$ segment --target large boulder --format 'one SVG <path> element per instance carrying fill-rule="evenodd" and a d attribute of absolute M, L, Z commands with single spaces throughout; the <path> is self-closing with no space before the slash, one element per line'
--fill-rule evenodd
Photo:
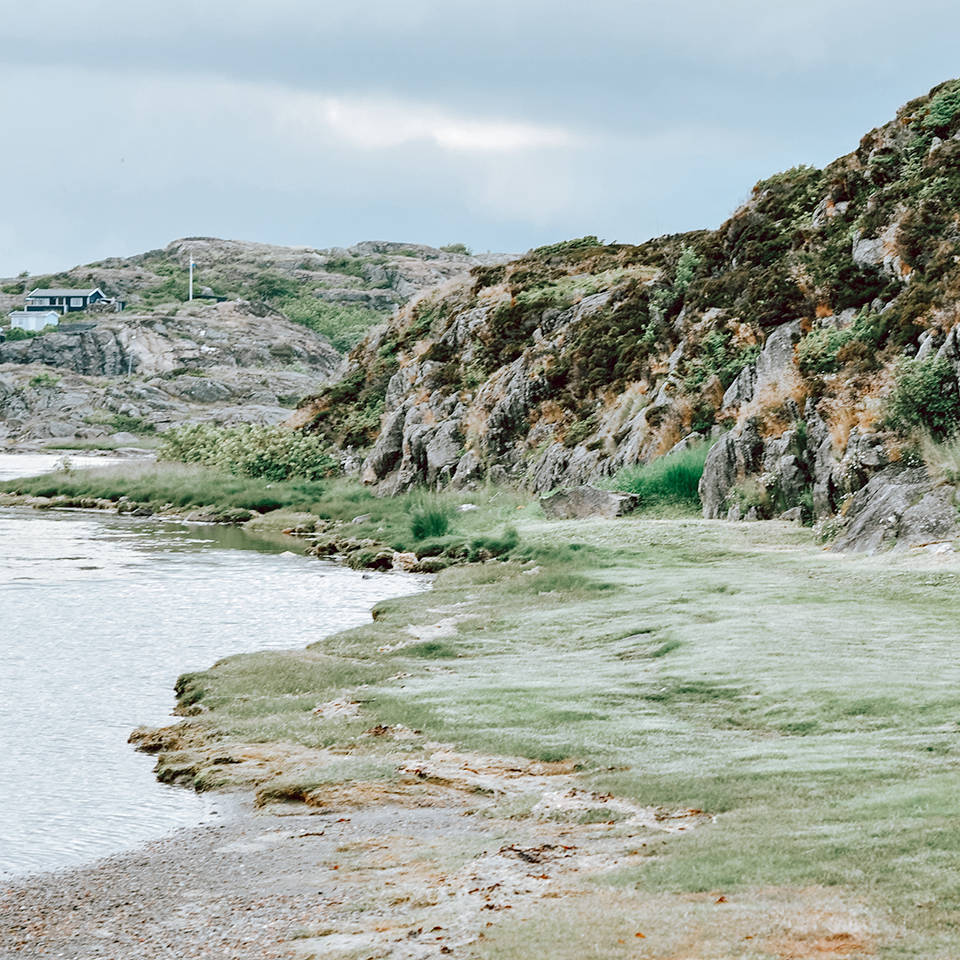
<path fill-rule="evenodd" d="M 739 433 L 732 432 L 725 435 L 716 443 L 707 456 L 699 486 L 699 493 L 705 518 L 711 519 L 726 515 L 729 494 L 737 483 L 760 470 L 764 451 L 764 442 L 759 436 L 756 418 L 748 418 Z"/>
<path fill-rule="evenodd" d="M 583 485 L 558 491 L 539 500 L 545 515 L 552 519 L 573 519 L 591 517 L 600 517 L 613 518 L 624 515 L 636 509 L 640 499 L 632 494 L 619 493 L 600 489 L 590 485 Z"/>

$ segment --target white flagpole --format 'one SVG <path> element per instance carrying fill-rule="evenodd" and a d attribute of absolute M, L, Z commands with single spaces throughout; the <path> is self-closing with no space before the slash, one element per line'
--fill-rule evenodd
<path fill-rule="evenodd" d="M 191 250 L 190 256 L 189 269 L 189 293 L 188 300 L 192 302 L 193 296 L 193 285 L 194 263 Z"/>

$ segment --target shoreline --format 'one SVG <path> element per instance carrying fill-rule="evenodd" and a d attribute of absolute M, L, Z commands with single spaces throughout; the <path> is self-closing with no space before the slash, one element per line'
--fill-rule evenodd
<path fill-rule="evenodd" d="M 85 911 L 77 897 L 99 881 L 96 872 L 72 875 L 64 898 L 48 905 L 37 889 L 22 899 L 46 910 L 36 952 L 86 945 L 94 957 L 97 928 L 113 929 L 112 958 L 208 957 L 424 958 L 446 953 L 483 960 L 579 960 L 589 947 L 608 960 L 636 957 L 638 938 L 650 958 L 889 957 L 951 956 L 950 896 L 920 914 L 910 905 L 945 882 L 924 838 L 954 801 L 951 784 L 960 762 L 944 733 L 952 703 L 924 678 L 935 668 L 947 684 L 941 648 L 956 622 L 960 568 L 950 556 L 839 557 L 817 549 L 810 531 L 783 523 L 733 525 L 695 519 L 641 519 L 553 521 L 526 518 L 519 525 L 522 548 L 506 562 L 451 566 L 426 592 L 375 605 L 373 621 L 293 652 L 235 656 L 180 680 L 181 724 L 149 733 L 163 776 L 201 790 L 245 790 L 245 813 L 208 834 L 179 836 L 159 853 L 104 866 L 105 893 Z M 159 889 L 151 917 L 126 911 L 125 903 Z M 915 819 L 907 835 L 880 830 L 891 815 Z M 890 872 L 891 857 L 901 857 L 911 869 Z M 919 813 L 914 796 L 931 798 Z"/>
<path fill-rule="evenodd" d="M 37 867 L 21 872 L 25 864 L 40 862 L 40 858 L 33 855 L 24 848 L 24 858 L 18 859 L 14 855 L 14 862 L 20 866 L 11 865 L 11 872 L 0 875 L 0 886 L 27 882 L 36 878 L 41 883 L 62 871 L 68 872 L 83 868 L 85 865 L 82 860 L 79 866 L 73 867 L 70 863 L 66 863 L 46 869 Z M 222 799 L 231 795 L 224 793 L 208 793 L 202 799 L 202 804 L 197 803 L 197 818 L 192 822 L 197 823 L 204 823 L 210 816 L 217 815 L 217 811 L 222 812 L 226 801 Z M 374 603 L 393 595 L 398 589 L 402 590 L 411 588 L 423 590 L 425 578 L 420 577 L 413 580 L 410 587 L 395 584 L 392 588 L 386 580 L 378 587 L 374 586 L 375 595 L 366 600 L 363 608 L 367 617 Z M 173 687 L 173 682 L 177 674 L 170 677 L 169 683 L 163 683 L 160 689 L 162 699 L 169 701 L 169 695 Z M 121 834 L 120 853 L 125 849 L 135 850 L 137 846 L 146 841 L 139 839 L 131 841 L 124 841 Z M 238 648 L 232 644 L 228 637 L 226 647 L 221 653 L 219 657 L 236 655 Z M 23 517 L 27 517 L 27 513 L 23 508 L 11 507 L 6 512 L 9 517 L 16 518 L 18 513 Z M 358 592 L 358 596 L 366 597 L 371 591 L 371 587 L 355 588 Z M 283 547 L 290 548 L 295 547 L 296 542 L 284 537 Z M 121 740 L 118 746 L 121 751 L 132 752 L 130 747 Z M 141 758 L 145 774 L 150 766 L 145 757 Z M 174 704 L 170 703 L 166 710 L 162 711 L 160 717 L 165 713 L 172 713 Z M 215 659 L 212 654 L 208 660 L 205 656 L 198 665 L 202 665 Z M 267 549 L 264 554 L 275 554 L 279 552 L 275 544 L 273 550 Z M 261 547 L 266 545 L 259 545 L 255 543 L 256 538 L 251 538 L 249 546 Z M 95 514 L 101 511 L 84 511 L 77 509 L 63 512 L 87 512 Z M 127 729 L 131 729 L 136 721 L 134 714 Z M 159 719 L 154 711 L 153 715 L 147 712 L 146 716 L 153 716 L 155 722 Z M 18 833 L 17 838 L 29 843 L 29 837 L 23 838 Z M 352 622 L 356 622 L 356 609 L 353 614 Z M 151 780 L 156 783 L 156 776 L 149 775 Z M 179 522 L 182 518 L 167 518 Z M 181 827 L 175 826 L 173 832 L 179 831 Z M 149 831 L 141 831 L 149 838 Z M 347 617 L 347 623 L 351 622 L 351 618 Z M 178 673 L 184 669 L 182 664 Z M 216 810 L 209 810 L 212 805 Z M 189 818 L 187 824 L 188 829 L 190 825 Z M 362 579 L 370 579 L 365 575 Z M 165 789 L 158 785 L 157 789 Z M 409 581 L 410 577 L 402 578 Z M 5 941 L 0 937 L 0 943 Z M 131 831 L 135 837 L 135 831 Z"/>

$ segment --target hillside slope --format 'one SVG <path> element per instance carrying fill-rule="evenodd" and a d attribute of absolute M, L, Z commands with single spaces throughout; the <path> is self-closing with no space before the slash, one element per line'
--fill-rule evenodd
<path fill-rule="evenodd" d="M 960 81 L 950 81 L 904 107 L 891 122 L 865 136 L 856 150 L 821 170 L 799 167 L 757 183 L 748 202 L 717 230 L 663 237 L 638 246 L 601 244 L 591 237 L 538 249 L 511 263 L 473 268 L 471 277 L 418 299 L 353 351 L 345 376 L 302 407 L 298 422 L 363 460 L 362 476 L 388 493 L 418 482 L 466 484 L 487 476 L 508 479 L 544 492 L 562 484 L 600 480 L 629 465 L 659 457 L 690 436 L 721 438 L 710 454 L 701 489 L 706 516 L 773 516 L 794 506 L 809 518 L 843 514 L 854 544 L 871 549 L 893 540 L 935 540 L 955 531 L 954 488 L 937 482 L 918 455 L 921 429 L 943 441 L 960 421 L 960 316 Z"/>
<path fill-rule="evenodd" d="M 321 388 L 342 363 L 342 356 L 323 338 L 262 305 L 240 300 L 213 304 L 193 303 L 162 313 L 102 314 L 31 339 L 0 343 L 0 439 L 11 441 L 97 441 L 115 432 L 156 432 L 190 421 L 276 423 L 287 418 L 298 399 Z"/>

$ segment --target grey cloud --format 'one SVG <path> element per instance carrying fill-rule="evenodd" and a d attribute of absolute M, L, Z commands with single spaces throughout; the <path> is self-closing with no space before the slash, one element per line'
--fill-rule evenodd
<path fill-rule="evenodd" d="M 941 0 L 917 0 L 905 14 L 902 4 L 856 0 L 771 4 L 760 0 L 560 3 L 537 0 L 462 2 L 367 0 L 362 6 L 287 0 L 169 0 L 164 4 L 90 0 L 82 5 L 61 0 L 5 10 L 0 95 L 4 116 L 26 133 L 40 121 L 55 123 L 62 142 L 39 151 L 4 150 L 0 164 L 9 199 L 0 215 L 0 272 L 57 267 L 107 253 L 130 252 L 191 231 L 324 246 L 374 236 L 441 242 L 459 239 L 483 249 L 515 249 L 587 231 L 623 240 L 718 223 L 758 178 L 801 161 L 821 164 L 852 148 L 869 127 L 886 120 L 900 103 L 955 72 L 954 42 L 960 11 Z M 270 127 L 258 99 L 266 90 L 328 97 L 365 98 L 448 114 L 466 123 L 514 123 L 570 131 L 570 147 L 481 157 L 445 149 L 421 136 L 366 149 L 321 130 L 310 140 Z"/>

